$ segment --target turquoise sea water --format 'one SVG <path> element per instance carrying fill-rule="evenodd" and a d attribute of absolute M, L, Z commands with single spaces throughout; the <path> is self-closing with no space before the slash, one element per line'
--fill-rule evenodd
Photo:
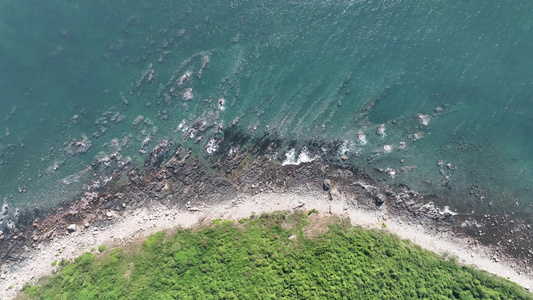
<path fill-rule="evenodd" d="M 340 153 L 308 152 L 308 156 L 334 156 L 342 164 L 341 156 L 377 180 L 408 185 L 418 191 L 439 195 L 441 203 L 466 212 L 517 212 L 529 218 L 533 212 L 531 199 L 533 151 L 533 3 L 510 1 L 285 1 L 143 1 L 133 4 L 129 1 L 4 1 L 0 1 L 0 186 L 0 199 L 14 208 L 48 207 L 63 201 L 72 201 L 93 180 L 103 181 L 106 174 L 94 174 L 87 166 L 93 161 L 117 153 L 139 166 L 162 138 L 193 144 L 203 152 L 220 138 L 216 128 L 242 130 L 255 137 L 267 132 L 288 140 L 297 140 L 296 157 L 308 140 L 344 141 Z M 192 89 L 192 99 L 184 100 L 187 89 Z M 285 153 L 279 153 L 279 160 L 285 160 Z M 187 73 L 190 79 L 178 82 Z"/>

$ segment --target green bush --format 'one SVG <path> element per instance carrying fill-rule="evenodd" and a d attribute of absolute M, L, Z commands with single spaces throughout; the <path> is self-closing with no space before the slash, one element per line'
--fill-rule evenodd
<path fill-rule="evenodd" d="M 148 237 L 146 241 L 143 244 L 143 248 L 156 248 L 162 246 L 165 237 L 165 233 L 161 231 L 160 231 L 155 234 Z"/>
<path fill-rule="evenodd" d="M 69 262 L 70 261 L 63 259 L 59 262 L 59 266 L 65 266 L 69 264 Z"/>
<path fill-rule="evenodd" d="M 99 253 L 100 252 L 104 252 L 105 250 L 105 246 L 104 245 L 100 245 L 98 248 Z"/>
<path fill-rule="evenodd" d="M 530 293 L 505 279 L 495 277 L 487 273 L 458 265 L 453 259 L 444 259 L 413 244 L 381 231 L 374 231 L 350 227 L 346 221 L 341 220 L 326 233 L 312 238 L 306 237 L 304 228 L 309 222 L 307 214 L 300 212 L 292 214 L 281 212 L 257 216 L 244 222 L 215 222 L 210 226 L 194 229 L 181 230 L 169 236 L 159 232 L 147 238 L 141 247 L 132 245 L 122 249 L 116 249 L 97 257 L 90 253 L 86 253 L 61 269 L 59 273 L 24 288 L 25 295 L 32 299 L 249 299 L 501 299 L 533 299 Z M 295 234 L 296 239 L 288 239 Z"/>

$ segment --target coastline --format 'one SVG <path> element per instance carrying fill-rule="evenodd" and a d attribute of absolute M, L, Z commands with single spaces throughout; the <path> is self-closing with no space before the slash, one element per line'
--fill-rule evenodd
<path fill-rule="evenodd" d="M 322 214 L 331 214 L 349 217 L 353 225 L 390 232 L 445 257 L 457 257 L 458 262 L 465 265 L 474 265 L 478 268 L 511 280 L 527 288 L 533 287 L 533 272 L 526 262 L 508 253 L 503 245 L 484 245 L 478 240 L 459 231 L 455 213 L 446 207 L 440 208 L 433 203 L 431 195 L 422 195 L 404 186 L 392 186 L 374 182 L 356 169 L 350 169 L 319 158 L 308 162 L 284 165 L 270 159 L 271 153 L 251 153 L 252 149 L 233 148 L 224 155 L 213 158 L 211 169 L 191 155 L 192 151 L 180 147 L 164 161 L 154 149 L 148 162 L 159 161 L 146 164 L 142 172 L 129 168 L 117 172 L 111 183 L 66 206 L 39 218 L 15 231 L 1 242 L 3 246 L 0 270 L 0 298 L 14 297 L 24 284 L 50 274 L 59 267 L 52 267 L 52 261 L 70 260 L 103 244 L 108 249 L 136 241 L 161 230 L 173 230 L 180 227 L 193 227 L 215 219 L 239 219 L 266 212 L 300 209 L 316 209 Z"/>
<path fill-rule="evenodd" d="M 528 88 L 513 86 L 529 78 L 514 66 L 516 55 L 530 46 L 521 40 L 523 25 L 509 21 L 497 32 L 487 32 L 481 40 L 469 38 L 480 34 L 487 19 L 517 18 L 515 8 L 486 10 L 492 6 L 457 3 L 445 6 L 417 3 L 385 9 L 381 3 L 277 3 L 259 6 L 247 1 L 231 7 L 209 2 L 185 4 L 143 3 L 122 8 L 120 4 L 65 6 L 59 3 L 43 5 L 5 4 L 14 17 L 2 31 L 19 33 L 5 57 L 11 70 L 5 77 L 5 134 L 0 135 L 0 198 L 4 199 L 0 212 L 0 299 L 9 298 L 26 283 L 55 271 L 52 261 L 69 260 L 103 244 L 107 249 L 138 242 L 156 231 L 199 226 L 216 218 L 236 219 L 271 211 L 316 209 L 322 214 L 349 217 L 353 225 L 389 232 L 465 265 L 471 265 L 512 280 L 529 289 L 533 287 L 533 202 L 530 196 L 529 141 L 526 129 L 532 116 L 526 109 Z M 417 51 L 397 45 L 391 37 L 417 44 Z M 110 22 L 98 22 L 102 13 L 111 15 Z M 369 33 L 366 21 L 380 26 Z M 338 23 L 319 16 L 336 15 Z M 390 11 L 407 12 L 391 19 Z M 23 43 L 23 37 L 34 40 L 33 46 Z M 495 60 L 494 44 L 498 44 L 499 58 Z M 28 26 L 26 19 L 43 26 Z M 419 59 L 446 56 L 445 60 Z M 53 14 L 38 14 L 53 8 Z"/>
<path fill-rule="evenodd" d="M 242 194 L 231 201 L 203 207 L 193 210 L 174 208 L 158 203 L 130 211 L 115 219 L 113 224 L 106 227 L 91 226 L 65 234 L 41 249 L 32 251 L 30 260 L 23 266 L 15 270 L 8 271 L 4 280 L 0 281 L 0 299 L 13 298 L 24 284 L 50 274 L 60 267 L 51 265 L 52 261 L 64 259 L 70 260 L 101 245 L 105 245 L 107 249 L 118 247 L 135 241 L 161 230 L 174 230 L 178 228 L 188 228 L 211 222 L 214 219 L 237 219 L 249 217 L 253 213 L 259 214 L 283 210 L 291 211 L 297 209 L 317 209 L 320 214 L 330 214 L 348 217 L 353 225 L 365 228 L 382 230 L 396 235 L 402 239 L 408 239 L 423 248 L 447 257 L 456 256 L 460 264 L 473 266 L 477 268 L 511 280 L 526 288 L 533 286 L 533 276 L 519 272 L 511 261 L 503 260 L 497 263 L 493 258 L 494 252 L 490 248 L 475 244 L 471 238 L 461 238 L 453 234 L 428 232 L 423 226 L 413 224 L 401 217 L 391 215 L 386 208 L 370 209 L 348 203 L 343 199 L 330 199 L 326 193 L 314 189 L 280 193 L 263 193 L 251 196 Z M 385 222 L 387 228 L 382 228 Z M 13 286 L 12 290 L 7 288 Z"/>

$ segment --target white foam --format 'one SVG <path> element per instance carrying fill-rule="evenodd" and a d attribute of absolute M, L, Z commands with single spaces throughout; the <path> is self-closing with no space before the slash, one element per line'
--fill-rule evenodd
<path fill-rule="evenodd" d="M 296 161 L 296 157 L 295 150 L 294 148 L 285 153 L 285 155 L 286 159 L 282 162 L 282 165 L 293 165 L 297 164 Z"/>
<path fill-rule="evenodd" d="M 443 211 L 439 211 L 441 210 L 438 211 L 442 214 L 448 214 L 454 216 L 458 214 L 455 212 L 451 211 L 449 206 L 445 206 Z"/>
<path fill-rule="evenodd" d="M 396 174 L 396 170 L 395 170 L 391 168 L 386 168 L 385 171 L 387 174 L 393 178 L 395 178 Z"/>
<path fill-rule="evenodd" d="M 236 147 L 232 147 L 229 149 L 228 156 L 232 156 L 238 153 L 239 149 L 239 148 L 235 146 Z"/>
<path fill-rule="evenodd" d="M 362 130 L 359 130 L 358 133 L 358 140 L 361 145 L 366 145 L 367 143 L 367 141 L 366 136 Z"/>
<path fill-rule="evenodd" d="M 420 114 L 417 115 L 417 120 L 419 124 L 426 126 L 428 126 L 430 121 L 430 115 Z"/>
<path fill-rule="evenodd" d="M 208 142 L 206 146 L 206 152 L 209 154 L 211 154 L 217 151 L 218 150 L 218 146 L 215 139 L 213 138 L 211 138 Z"/>
<path fill-rule="evenodd" d="M 423 207 L 431 209 L 433 212 L 438 213 L 442 215 L 450 215 L 454 216 L 458 213 L 451 211 L 449 206 L 445 206 L 443 210 L 435 206 L 436 205 L 432 202 L 430 202 L 422 206 Z"/>
<path fill-rule="evenodd" d="M 193 99 L 193 90 L 192 88 L 189 88 L 185 89 L 185 90 L 183 94 L 183 99 L 185 100 L 189 100 Z"/>
<path fill-rule="evenodd" d="M 385 124 L 380 124 L 377 129 L 377 132 L 375 132 L 379 135 L 385 136 L 385 132 L 386 128 Z"/>
<path fill-rule="evenodd" d="M 282 162 L 282 165 L 298 165 L 302 163 L 312 162 L 313 161 L 319 158 L 319 156 L 317 155 L 313 155 L 305 148 L 304 147 L 300 153 L 299 154 L 297 158 L 296 155 L 296 151 L 294 148 L 285 153 L 285 155 L 286 159 Z"/>
<path fill-rule="evenodd" d="M 344 141 L 342 145 L 339 150 L 339 154 L 342 156 L 344 156 L 348 154 L 349 153 L 351 153 L 356 156 L 360 156 L 361 154 L 361 150 L 354 141 Z"/>
<path fill-rule="evenodd" d="M 340 148 L 340 154 L 343 155 L 344 155 L 352 150 L 353 146 L 351 142 L 346 141 L 345 140 Z"/>
<path fill-rule="evenodd" d="M 177 126 L 177 130 L 180 131 L 184 131 L 188 129 L 185 125 L 185 120 L 181 120 L 183 121 Z"/>
<path fill-rule="evenodd" d="M 225 105 L 225 100 L 224 98 L 220 98 L 219 100 L 218 98 L 218 108 L 220 111 L 224 111 L 225 109 L 224 103 Z"/>

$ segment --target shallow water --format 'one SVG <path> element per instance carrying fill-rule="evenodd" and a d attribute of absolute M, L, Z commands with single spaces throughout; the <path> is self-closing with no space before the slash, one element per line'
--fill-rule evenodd
<path fill-rule="evenodd" d="M 34 1 L 2 1 L 0 12 L 0 112 L 1 122 L 0 147 L 0 199 L 14 207 L 49 207 L 62 201 L 71 201 L 94 180 L 102 182 L 106 174 L 94 174 L 87 166 L 93 161 L 118 153 L 139 166 L 163 137 L 182 144 L 185 136 L 190 144 L 204 151 L 212 137 L 215 144 L 221 137 L 216 128 L 242 130 L 255 137 L 267 132 L 296 142 L 297 153 L 308 140 L 345 141 L 340 153 L 308 153 L 312 156 L 333 156 L 342 164 L 341 155 L 376 180 L 405 184 L 419 191 L 439 195 L 441 204 L 466 212 L 516 212 L 529 218 L 533 212 L 529 189 L 532 185 L 533 144 L 530 140 L 533 128 L 532 42 L 533 4 L 502 1 L 491 3 L 385 1 L 145 1 L 141 3 Z M 183 85 L 177 83 L 186 72 L 191 76 Z M 185 89 L 192 89 L 192 99 L 184 100 Z M 196 125 L 206 131 L 187 131 Z M 359 138 L 358 131 L 364 132 L 366 144 Z M 377 134 L 382 123 L 385 134 Z"/>

